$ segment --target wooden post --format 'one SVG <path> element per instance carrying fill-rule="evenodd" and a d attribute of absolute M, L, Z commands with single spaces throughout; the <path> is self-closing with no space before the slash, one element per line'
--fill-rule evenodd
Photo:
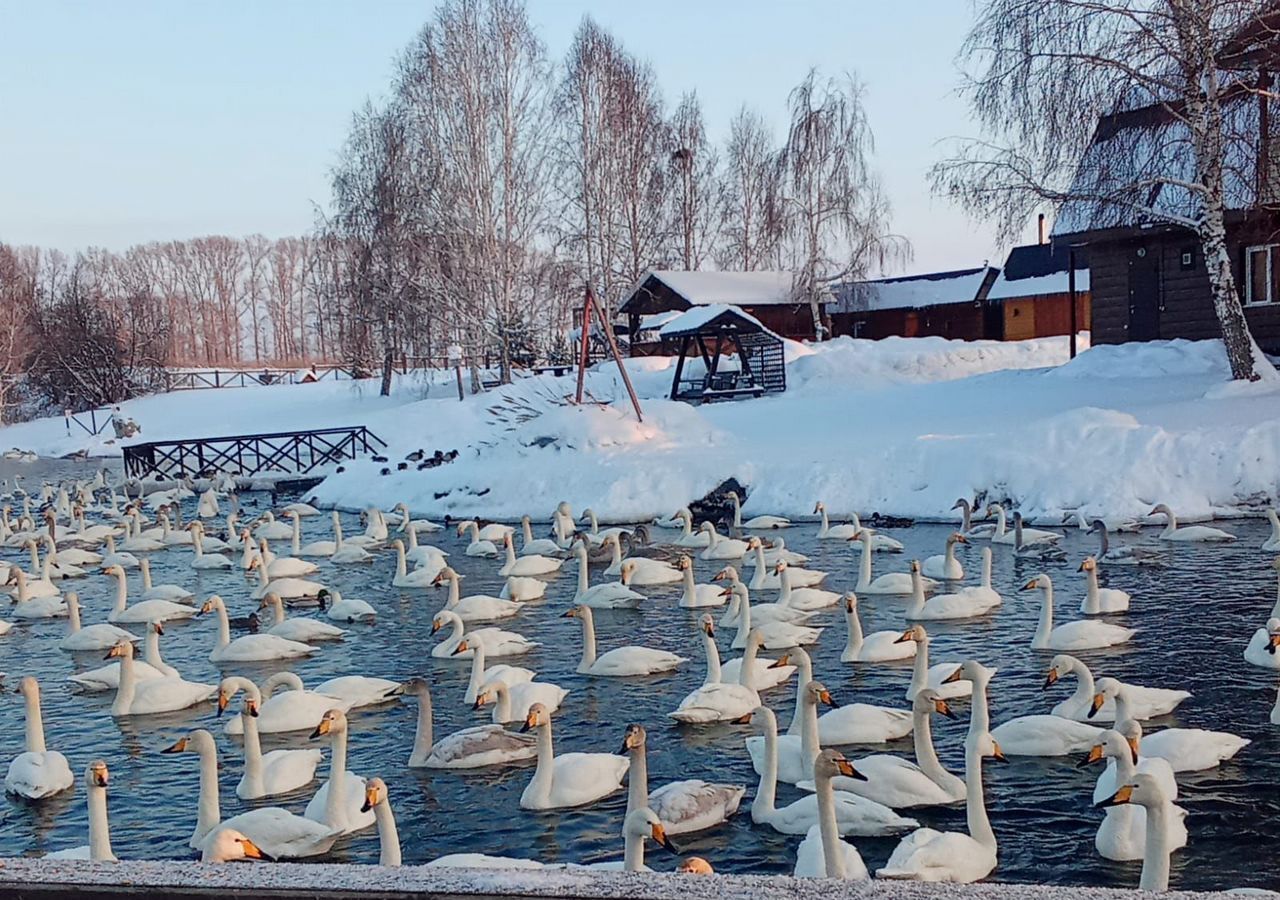
<path fill-rule="evenodd" d="M 641 408 L 636 394 L 627 372 L 610 323 L 599 306 L 592 288 L 589 284 L 585 292 L 583 313 L 582 348 L 577 383 L 576 403 L 580 404 L 582 400 L 585 374 L 588 358 L 589 327 L 593 311 L 601 322 L 602 330 L 618 368 L 639 422 L 643 421 Z"/>
<path fill-rule="evenodd" d="M 1078 328 L 1077 313 L 1077 296 L 1075 272 L 1076 255 L 1075 248 L 1070 248 L 1068 256 L 1069 270 L 1068 279 L 1070 310 L 1069 356 L 1073 360 L 1077 354 L 1077 332 Z"/>
<path fill-rule="evenodd" d="M 591 290 L 588 286 L 584 301 L 580 329 L 580 345 L 575 399 L 575 403 L 581 405 L 583 397 L 585 373 L 590 358 L 588 344 L 592 313 L 592 305 L 589 301 Z"/>

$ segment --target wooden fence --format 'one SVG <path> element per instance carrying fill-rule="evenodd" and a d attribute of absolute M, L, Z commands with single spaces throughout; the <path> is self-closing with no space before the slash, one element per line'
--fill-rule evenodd
<path fill-rule="evenodd" d="M 268 474 L 303 475 L 332 464 L 372 454 L 387 444 L 364 426 L 303 431 L 204 438 L 134 444 L 123 448 L 126 475 L 136 478 L 150 477 L 173 478 L 221 473 L 245 476 Z"/>

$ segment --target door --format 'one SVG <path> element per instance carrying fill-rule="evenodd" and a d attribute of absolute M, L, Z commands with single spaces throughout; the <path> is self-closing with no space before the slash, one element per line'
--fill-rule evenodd
<path fill-rule="evenodd" d="M 1128 339 L 1132 341 L 1150 341 L 1160 338 L 1161 293 L 1158 250 L 1140 244 L 1131 250 L 1128 262 L 1128 289 L 1129 311 Z"/>

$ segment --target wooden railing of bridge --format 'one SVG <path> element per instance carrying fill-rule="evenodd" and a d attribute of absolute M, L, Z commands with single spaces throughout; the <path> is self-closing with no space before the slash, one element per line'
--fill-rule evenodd
<path fill-rule="evenodd" d="M 305 475 L 339 462 L 373 454 L 387 444 L 363 425 L 315 430 L 174 440 L 132 444 L 123 449 L 126 474 L 134 478 L 175 478 L 222 473 L 245 476 L 270 474 Z"/>

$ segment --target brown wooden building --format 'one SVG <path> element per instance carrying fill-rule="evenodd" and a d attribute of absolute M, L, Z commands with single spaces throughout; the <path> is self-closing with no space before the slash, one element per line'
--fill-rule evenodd
<path fill-rule="evenodd" d="M 1170 222 L 1196 218 L 1199 205 L 1176 181 L 1195 181 L 1190 136 L 1174 101 L 1121 111 L 1100 119 L 1092 143 L 1080 161 L 1071 195 L 1093 199 L 1065 203 L 1054 226 L 1054 247 L 1088 247 L 1094 344 L 1163 339 L 1209 339 L 1221 337 L 1199 238 L 1193 231 Z M 1271 4 L 1265 13 L 1221 49 L 1224 142 L 1226 146 L 1227 243 L 1231 264 L 1253 335 L 1264 350 L 1280 353 L 1280 134 L 1271 73 L 1280 61 L 1280 5 Z"/>
<path fill-rule="evenodd" d="M 939 336 L 963 340 L 999 339 L 1001 310 L 987 301 L 987 295 L 999 273 L 998 269 L 984 265 L 978 268 L 848 283 L 838 286 L 831 316 L 834 334 L 870 339 L 889 337 Z"/>
<path fill-rule="evenodd" d="M 1075 264 L 1076 331 L 1086 331 L 1091 329 L 1090 275 L 1085 249 L 1079 248 L 1073 256 L 1070 248 L 1062 244 L 1056 246 L 1046 242 L 1016 247 L 1011 250 L 999 275 L 987 295 L 988 302 L 999 307 L 1001 330 L 993 339 L 1018 340 L 1070 334 L 1072 328 L 1070 267 Z"/>
<path fill-rule="evenodd" d="M 718 304 L 731 305 L 743 310 L 775 334 L 795 340 L 811 340 L 815 337 L 812 311 L 808 302 L 796 302 L 796 273 L 781 271 L 697 271 L 651 270 L 642 277 L 617 311 L 628 319 L 627 332 L 631 337 L 631 355 L 671 353 L 676 351 L 660 339 L 659 330 L 671 313 Z M 819 306 L 822 319 L 827 322 L 828 296 Z"/>

